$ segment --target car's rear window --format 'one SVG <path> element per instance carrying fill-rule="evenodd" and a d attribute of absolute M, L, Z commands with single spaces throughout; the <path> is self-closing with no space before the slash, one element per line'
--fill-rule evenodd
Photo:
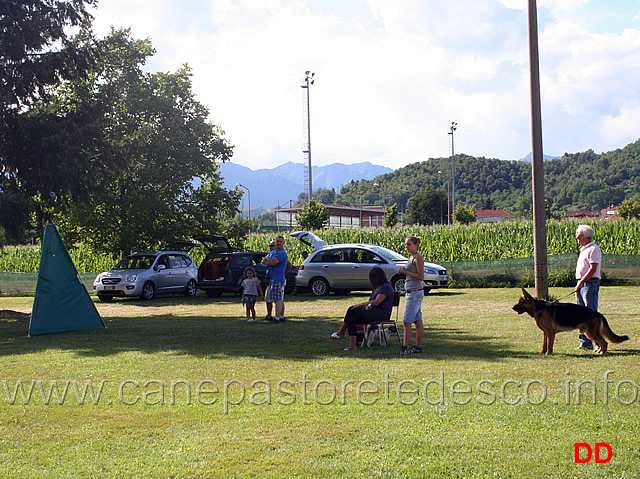
<path fill-rule="evenodd" d="M 234 258 L 234 262 L 236 265 L 245 266 L 251 266 L 254 264 L 250 255 L 235 255 Z"/>
<path fill-rule="evenodd" d="M 311 262 L 315 263 L 318 262 L 330 263 L 345 262 L 351 262 L 349 249 L 329 249 L 327 250 L 323 250 L 319 252 L 312 258 Z"/>

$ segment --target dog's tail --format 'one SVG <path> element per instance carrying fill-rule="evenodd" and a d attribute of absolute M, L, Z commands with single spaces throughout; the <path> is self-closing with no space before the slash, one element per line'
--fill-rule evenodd
<path fill-rule="evenodd" d="M 615 343 L 620 343 L 626 341 L 630 339 L 627 335 L 620 336 L 614 333 L 609 326 L 607 321 L 604 316 L 600 315 L 602 320 L 601 329 L 600 333 L 612 342 Z"/>

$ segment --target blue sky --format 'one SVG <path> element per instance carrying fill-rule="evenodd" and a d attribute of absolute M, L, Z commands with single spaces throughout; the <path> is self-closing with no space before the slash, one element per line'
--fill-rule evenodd
<path fill-rule="evenodd" d="M 94 13 L 96 33 L 104 36 L 111 26 L 130 27 L 135 38 L 151 38 L 158 53 L 147 63 L 150 71 L 174 71 L 185 62 L 193 68 L 194 94 L 210 109 L 212 122 L 220 125 L 235 148 L 234 162 L 253 169 L 275 167 L 287 161 L 302 162 L 304 89 L 300 87 L 306 69 L 315 72 L 316 83 L 311 87 L 311 132 L 313 164 L 369 162 L 394 168 L 450 154 L 448 126 L 456 120 L 455 152 L 504 159 L 522 158 L 531 150 L 527 16 L 527 0 L 255 0 L 101 0 Z M 640 137 L 640 0 L 537 0 L 538 10 L 544 153 L 554 155 L 591 149 L 600 152 L 622 147 Z"/>

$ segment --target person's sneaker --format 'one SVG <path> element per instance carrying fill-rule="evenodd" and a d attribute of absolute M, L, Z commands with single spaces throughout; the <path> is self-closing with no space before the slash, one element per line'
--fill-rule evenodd
<path fill-rule="evenodd" d="M 575 349 L 578 350 L 593 350 L 593 345 L 591 344 L 580 343 L 580 345 Z"/>
<path fill-rule="evenodd" d="M 422 347 L 418 347 L 417 345 L 414 345 L 410 351 L 411 354 L 418 354 L 423 352 L 422 349 Z"/>
<path fill-rule="evenodd" d="M 405 346 L 401 346 L 400 356 L 401 355 L 409 355 L 410 353 L 409 348 Z"/>
<path fill-rule="evenodd" d="M 247 321 L 250 323 L 255 322 L 256 322 L 256 319 L 248 319 Z"/>

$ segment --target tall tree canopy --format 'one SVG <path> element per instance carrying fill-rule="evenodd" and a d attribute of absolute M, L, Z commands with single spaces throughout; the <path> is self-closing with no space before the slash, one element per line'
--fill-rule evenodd
<path fill-rule="evenodd" d="M 100 174 L 98 187 L 88 193 L 86 200 L 70 202 L 63 208 L 59 220 L 70 231 L 76 231 L 97 250 L 105 250 L 115 254 L 141 248 L 156 248 L 197 233 L 220 233 L 224 222 L 232 218 L 239 204 L 239 192 L 222 190 L 217 162 L 229 160 L 233 148 L 224 140 L 222 130 L 207 120 L 209 112 L 193 95 L 190 70 L 186 65 L 174 73 L 144 73 L 141 68 L 147 56 L 153 53 L 150 42 L 131 40 L 127 30 L 112 32 L 104 44 L 110 47 L 100 58 L 88 79 L 69 82 L 59 89 L 57 98 L 61 104 L 72 102 L 73 108 L 97 109 L 105 115 L 100 119 L 104 133 L 99 142 L 100 149 L 91 151 L 90 155 L 99 157 L 100 165 L 113 165 L 116 174 Z"/>
<path fill-rule="evenodd" d="M 232 220 L 239 203 L 239 193 L 223 190 L 217 163 L 230 159 L 233 149 L 224 138 L 224 131 L 209 122 L 207 108 L 195 99 L 191 87 L 191 72 L 186 65 L 174 73 L 148 73 L 143 70 L 146 59 L 154 53 L 150 40 L 133 40 L 128 30 L 114 30 L 104 39 L 96 39 L 90 29 L 91 17 L 87 10 L 96 0 L 33 0 L 0 2 L 0 61 L 3 68 L 0 75 L 0 208 L 5 238 L 14 241 L 23 239 L 27 224 L 34 216 L 36 226 L 44 218 L 54 218 L 69 240 L 81 240 L 99 250 L 117 254 L 140 248 L 156 248 L 196 233 L 238 231 Z M 79 27 L 75 36 L 67 37 L 64 30 L 69 26 Z"/>
<path fill-rule="evenodd" d="M 64 79 L 71 79 L 85 74 L 94 60 L 96 51 L 92 38 L 86 34 L 69 38 L 65 32 L 65 28 L 72 26 L 85 30 L 93 19 L 86 9 L 95 4 L 95 0 L 3 0 L 0 4 L 0 213 L 0 229 L 4 229 L 9 241 L 24 241 L 34 194 L 50 198 L 52 189 L 49 184 L 57 172 L 42 167 L 34 158 L 42 158 L 42 163 L 48 163 L 43 154 L 63 142 L 61 138 L 68 133 L 68 125 L 58 115 L 50 115 L 42 121 L 33 117 L 30 110 L 34 105 L 45 103 L 49 97 L 49 91 Z M 53 132 L 48 141 L 38 142 L 40 136 Z"/>
<path fill-rule="evenodd" d="M 61 79 L 70 79 L 86 70 L 91 62 L 92 54 L 91 48 L 82 41 L 83 37 L 68 38 L 64 29 L 70 26 L 88 27 L 92 19 L 86 8 L 96 4 L 96 0 L 3 0 L 0 4 L 0 115 L 15 114 L 35 99 L 47 96 L 47 87 L 58 84 Z"/>

